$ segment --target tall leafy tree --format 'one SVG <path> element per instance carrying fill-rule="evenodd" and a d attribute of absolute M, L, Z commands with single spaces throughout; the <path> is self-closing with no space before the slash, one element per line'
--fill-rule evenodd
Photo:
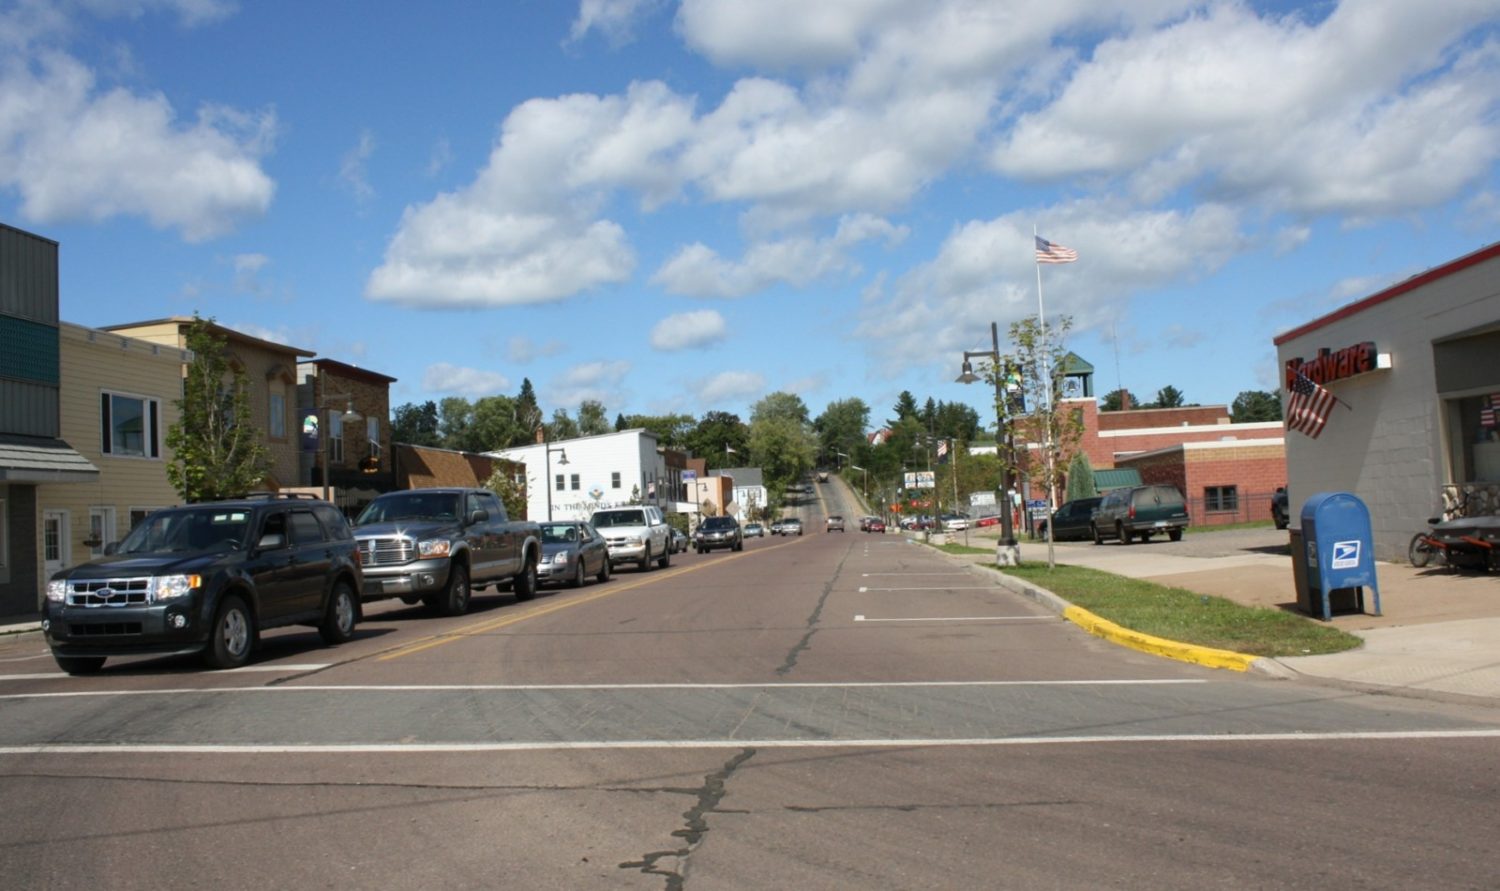
<path fill-rule="evenodd" d="M 809 411 L 801 397 L 785 391 L 779 391 L 768 394 L 752 406 L 750 420 L 752 424 L 759 420 L 770 420 L 776 418 L 786 419 L 803 426 L 810 422 Z"/>
<path fill-rule="evenodd" d="M 1252 422 L 1281 421 L 1283 417 L 1281 401 L 1276 394 L 1264 391 L 1243 391 L 1236 397 L 1231 406 L 1231 420 L 1236 423 Z"/>
<path fill-rule="evenodd" d="M 717 410 L 706 413 L 687 435 L 683 444 L 696 455 L 705 458 L 708 469 L 717 469 L 729 466 L 742 466 L 748 453 L 748 429 L 738 416 L 732 413 Z M 725 448 L 733 448 L 736 454 L 728 454 Z"/>
<path fill-rule="evenodd" d="M 518 408 L 515 398 L 501 395 L 478 398 L 472 407 L 471 422 L 466 435 L 464 448 L 469 451 L 490 451 L 509 447 L 516 443 L 530 441 L 527 432 L 518 421 Z"/>
<path fill-rule="evenodd" d="M 635 414 L 626 418 L 627 428 L 643 428 L 655 434 L 660 444 L 673 448 L 684 448 L 696 422 L 690 414 L 672 414 L 656 416 Z"/>
<path fill-rule="evenodd" d="M 430 400 L 420 405 L 410 403 L 398 406 L 393 413 L 391 441 L 422 446 L 440 446 L 438 407 L 435 402 Z"/>
<path fill-rule="evenodd" d="M 536 429 L 542 424 L 544 417 L 536 396 L 534 388 L 529 378 L 523 378 L 520 390 L 514 401 L 515 426 L 521 431 L 523 437 L 520 442 L 512 441 L 507 443 L 508 447 L 521 445 L 532 440 Z"/>
<path fill-rule="evenodd" d="M 183 383 L 183 397 L 176 401 L 180 417 L 166 432 L 166 443 L 174 455 L 166 468 L 169 481 L 186 503 L 212 501 L 241 495 L 264 484 L 270 464 L 269 453 L 252 418 L 245 370 L 230 362 L 225 339 L 214 333 L 212 322 L 195 316 L 186 333 L 186 347 L 195 354 Z"/>
<path fill-rule="evenodd" d="M 579 428 L 576 422 L 572 419 L 564 408 L 559 408 L 554 411 L 552 420 L 547 428 L 547 439 L 553 442 L 576 438 L 579 434 Z"/>
<path fill-rule="evenodd" d="M 1066 355 L 1065 338 L 1072 325 L 1072 317 L 1063 315 L 1043 325 L 1037 317 L 1024 318 L 1010 325 L 1010 338 L 1015 350 L 1010 359 L 1019 375 L 1029 414 L 1013 421 L 1018 457 L 1023 454 L 1034 456 L 1035 460 L 1028 458 L 1023 469 L 1035 489 L 1054 494 L 1079 444 L 1083 431 L 1082 411 L 1063 403 L 1061 368 Z M 1049 544 L 1049 567 L 1056 564 Z M 1031 448 L 1023 449 L 1022 442 L 1030 444 Z"/>
<path fill-rule="evenodd" d="M 451 396 L 442 399 L 439 405 L 439 432 L 442 448 L 462 450 L 468 449 L 473 412 L 473 407 L 465 397 Z"/>
<path fill-rule="evenodd" d="M 1127 397 L 1129 409 L 1142 408 L 1138 399 L 1126 389 L 1121 388 L 1111 391 L 1104 396 L 1100 407 L 1100 411 L 1118 411 L 1125 410 Z"/>
<path fill-rule="evenodd" d="M 863 459 L 862 452 L 866 444 L 866 433 L 869 423 L 870 409 L 864 401 L 858 398 L 832 401 L 814 422 L 813 426 L 820 439 L 820 459 L 825 465 L 834 463 L 838 452 L 851 456 L 849 460 L 859 464 Z"/>
<path fill-rule="evenodd" d="M 605 407 L 602 402 L 595 400 L 584 400 L 580 405 L 578 411 L 578 427 L 580 435 L 587 436 L 598 435 L 610 432 L 610 428 Z"/>

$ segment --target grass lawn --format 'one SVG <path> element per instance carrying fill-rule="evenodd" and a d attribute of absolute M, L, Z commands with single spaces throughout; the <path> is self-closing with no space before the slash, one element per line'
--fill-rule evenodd
<path fill-rule="evenodd" d="M 1253 655 L 1273 657 L 1311 655 L 1339 652 L 1360 646 L 1360 638 L 1304 617 L 1278 609 L 1244 606 L 1228 600 L 1076 566 L 1059 565 L 1054 569 L 1028 565 L 1001 569 L 1004 573 L 1047 589 L 1071 603 L 1128 629 L 1176 641 Z"/>

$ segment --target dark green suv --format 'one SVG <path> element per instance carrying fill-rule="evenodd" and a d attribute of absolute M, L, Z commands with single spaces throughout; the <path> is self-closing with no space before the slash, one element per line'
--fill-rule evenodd
<path fill-rule="evenodd" d="M 1134 537 L 1146 543 L 1153 534 L 1166 533 L 1171 541 L 1180 541 L 1184 530 L 1189 524 L 1189 517 L 1183 497 L 1174 485 L 1154 484 L 1113 490 L 1105 494 L 1093 514 L 1092 536 L 1097 545 L 1108 539 L 1117 539 L 1124 544 L 1131 544 Z"/>
<path fill-rule="evenodd" d="M 360 616 L 361 564 L 350 526 L 338 509 L 324 500 L 270 496 L 194 504 L 156 511 L 137 524 L 121 542 L 108 546 L 104 557 L 56 573 L 47 584 L 43 628 L 57 665 L 70 674 L 95 673 L 110 656 L 200 654 L 209 667 L 230 668 L 246 664 L 263 629 L 296 624 L 315 625 L 327 644 L 349 641 Z"/>

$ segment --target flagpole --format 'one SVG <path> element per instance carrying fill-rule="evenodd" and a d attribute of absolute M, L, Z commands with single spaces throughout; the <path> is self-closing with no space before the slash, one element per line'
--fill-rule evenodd
<path fill-rule="evenodd" d="M 1046 535 L 1049 569 L 1055 566 L 1053 527 L 1051 520 L 1055 510 L 1055 504 L 1052 433 L 1052 392 L 1050 366 L 1041 273 L 1041 263 L 1035 248 L 1038 232 L 1034 223 L 1033 256 L 1037 278 L 1039 321 L 1041 344 L 1042 383 L 1046 400 L 1046 412 L 1044 416 L 1044 445 L 1045 451 L 1047 510 Z"/>

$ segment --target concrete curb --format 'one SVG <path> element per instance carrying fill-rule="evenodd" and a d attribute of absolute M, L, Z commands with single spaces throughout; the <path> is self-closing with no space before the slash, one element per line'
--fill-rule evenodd
<path fill-rule="evenodd" d="M 1000 586 L 1033 600 L 1091 634 L 1119 645 L 1161 657 L 1214 668 L 1253 673 L 1270 678 L 1288 679 L 1298 676 L 1296 672 L 1273 659 L 1183 643 L 1140 633 L 1113 623 L 1072 604 L 1054 593 L 1006 575 L 998 570 L 969 562 L 969 567 Z"/>

